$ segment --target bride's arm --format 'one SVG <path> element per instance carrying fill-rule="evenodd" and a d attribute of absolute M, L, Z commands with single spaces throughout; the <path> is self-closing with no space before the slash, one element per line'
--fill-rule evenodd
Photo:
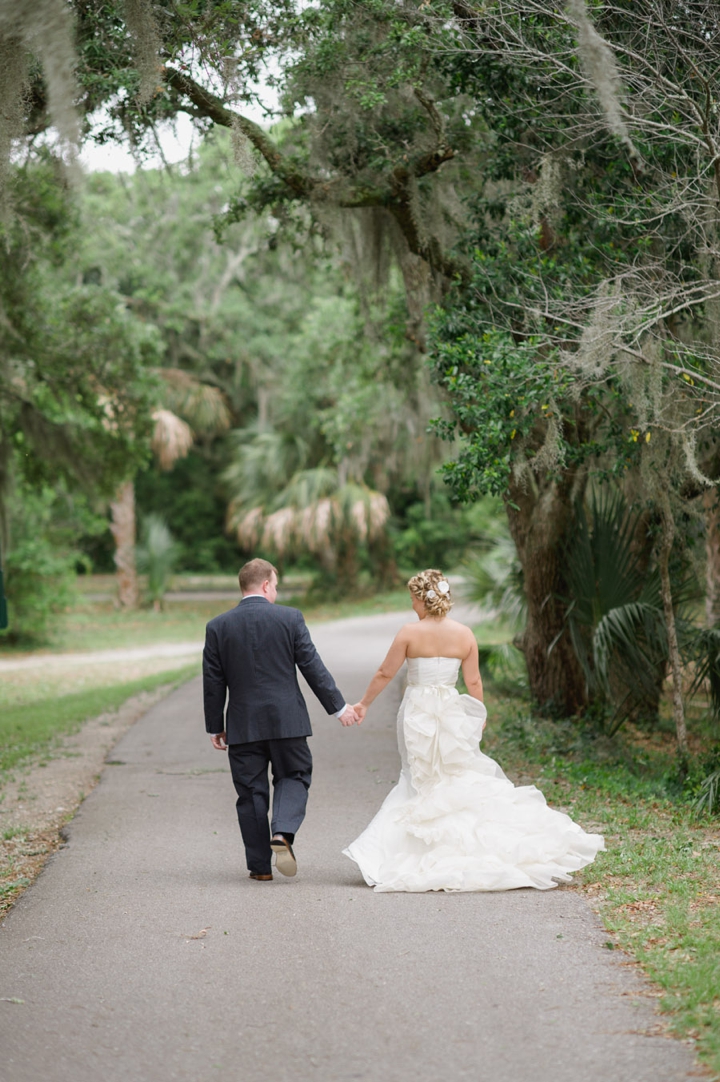
<path fill-rule="evenodd" d="M 479 654 L 476 638 L 468 628 L 469 649 L 467 654 L 462 661 L 462 669 L 464 681 L 469 694 L 474 698 L 482 702 L 483 700 L 483 687 L 479 667 Z"/>
<path fill-rule="evenodd" d="M 364 717 L 368 707 L 394 677 L 406 659 L 409 638 L 407 629 L 403 628 L 396 636 L 384 660 L 370 682 L 361 700 L 355 707 L 357 713 Z"/>

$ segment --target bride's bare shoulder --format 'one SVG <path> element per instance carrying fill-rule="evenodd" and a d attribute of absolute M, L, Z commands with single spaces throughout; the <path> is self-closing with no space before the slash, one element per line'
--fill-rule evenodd
<path fill-rule="evenodd" d="M 446 623 L 447 627 L 447 631 L 460 646 L 461 648 L 470 650 L 475 642 L 475 637 L 473 632 L 470 627 L 459 621 L 447 619 Z"/>

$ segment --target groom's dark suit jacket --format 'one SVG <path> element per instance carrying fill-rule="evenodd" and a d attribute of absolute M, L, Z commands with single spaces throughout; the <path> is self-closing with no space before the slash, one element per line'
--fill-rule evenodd
<path fill-rule="evenodd" d="M 319 656 L 312 642 L 302 614 L 297 609 L 273 604 L 261 596 L 248 596 L 233 609 L 207 623 L 203 662 L 204 708 L 207 733 L 225 732 L 228 745 L 261 740 L 306 736 L 312 732 L 306 705 L 297 680 L 297 666 L 328 714 L 341 710 L 345 700 Z M 229 693 L 225 717 L 226 689 Z"/>

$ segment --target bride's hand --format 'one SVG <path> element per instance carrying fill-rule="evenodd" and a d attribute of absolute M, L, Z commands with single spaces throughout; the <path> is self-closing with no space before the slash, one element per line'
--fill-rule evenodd
<path fill-rule="evenodd" d="M 355 703 L 353 708 L 357 716 L 357 723 L 361 724 L 367 712 L 367 707 L 361 702 Z"/>

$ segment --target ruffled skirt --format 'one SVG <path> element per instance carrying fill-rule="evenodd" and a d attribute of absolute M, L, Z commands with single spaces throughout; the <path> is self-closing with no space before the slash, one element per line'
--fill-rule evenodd
<path fill-rule="evenodd" d="M 534 786 L 513 786 L 496 762 L 478 750 L 486 711 L 483 705 L 447 686 L 412 685 L 407 688 L 398 716 L 398 735 L 403 766 L 400 778 L 367 828 L 343 853 L 357 863 L 367 883 L 379 892 L 470 891 L 499 891 L 528 887 L 545 890 L 570 880 L 572 873 L 592 862 L 604 845 L 601 835 L 585 833 L 567 814 L 549 808 L 542 793 Z"/>

